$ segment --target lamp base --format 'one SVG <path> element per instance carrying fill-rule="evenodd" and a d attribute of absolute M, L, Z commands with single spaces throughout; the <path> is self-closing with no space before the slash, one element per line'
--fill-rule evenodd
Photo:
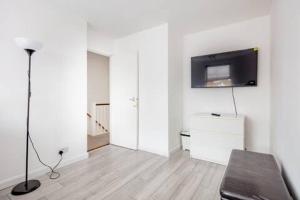
<path fill-rule="evenodd" d="M 36 180 L 28 180 L 27 185 L 27 189 L 26 186 L 25 188 L 26 182 L 19 183 L 19 184 L 14 187 L 11 193 L 13 195 L 22 195 L 32 192 L 40 187 L 41 184 L 40 181 Z"/>

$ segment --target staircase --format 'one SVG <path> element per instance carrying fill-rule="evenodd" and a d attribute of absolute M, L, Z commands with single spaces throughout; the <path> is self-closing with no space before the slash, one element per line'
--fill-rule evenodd
<path fill-rule="evenodd" d="M 88 121 L 88 135 L 95 136 L 109 133 L 109 107 L 110 107 L 109 103 L 96 103 L 98 104 L 94 104 L 92 109 L 92 113 L 87 113 Z"/>

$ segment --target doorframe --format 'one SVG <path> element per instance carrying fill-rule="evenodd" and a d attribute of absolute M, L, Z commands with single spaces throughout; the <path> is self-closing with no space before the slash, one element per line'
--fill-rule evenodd
<path fill-rule="evenodd" d="M 108 89 L 109 93 L 109 105 L 110 103 L 110 64 L 111 56 L 113 56 L 102 52 L 97 51 L 87 48 L 86 53 L 90 52 L 101 56 L 107 57 L 109 61 L 108 64 L 108 73 L 109 85 Z M 88 95 L 87 91 L 88 81 L 88 71 L 87 73 L 88 67 L 88 56 L 86 56 L 86 96 L 85 94 L 86 100 L 86 108 L 85 115 L 90 115 L 87 108 L 88 106 Z M 86 140 L 86 144 L 88 144 L 88 121 L 86 121 Z M 106 145 L 89 150 L 87 145 L 86 152 L 87 152 L 95 150 L 103 147 L 106 146 Z M 109 111 L 109 127 L 110 125 L 111 115 L 110 108 Z M 108 128 L 109 138 L 109 143 L 107 145 L 109 145 L 110 143 L 110 135 L 111 133 L 109 129 Z"/>
<path fill-rule="evenodd" d="M 139 138 L 140 134 L 139 130 L 140 126 L 140 116 L 139 118 L 140 114 L 140 53 L 141 52 L 137 51 L 137 98 L 136 96 L 137 102 L 137 135 L 136 150 L 139 150 Z"/>

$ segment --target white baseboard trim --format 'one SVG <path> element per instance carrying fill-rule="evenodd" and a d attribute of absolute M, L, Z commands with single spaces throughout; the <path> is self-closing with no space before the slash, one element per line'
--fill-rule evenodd
<path fill-rule="evenodd" d="M 0 190 L 1 190 L 21 182 L 24 181 L 24 174 L 20 174 L 0 181 Z M 63 161 L 59 167 L 60 168 L 71 164 L 88 158 L 89 156 L 89 155 L 86 151 L 86 153 L 76 156 L 73 157 Z M 45 174 L 50 171 L 47 168 L 43 167 L 39 167 L 39 168 L 31 170 L 28 175 L 29 175 L 30 178 L 35 178 Z"/>
<path fill-rule="evenodd" d="M 181 150 L 181 145 L 180 144 L 174 147 L 174 148 L 169 151 L 169 156 L 171 156 L 177 152 Z"/>
<path fill-rule="evenodd" d="M 110 146 L 111 145 L 118 147 L 127 149 L 132 150 L 139 150 L 137 149 L 133 147 L 134 148 L 125 147 L 119 144 L 110 142 Z"/>
<path fill-rule="evenodd" d="M 139 146 L 138 150 L 144 151 L 155 154 L 162 156 L 169 157 L 169 153 L 167 152 L 158 151 L 150 148 L 144 147 Z"/>

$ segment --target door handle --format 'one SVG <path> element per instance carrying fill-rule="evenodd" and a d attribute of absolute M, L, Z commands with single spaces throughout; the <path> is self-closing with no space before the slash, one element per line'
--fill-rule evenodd
<path fill-rule="evenodd" d="M 131 100 L 129 101 L 136 102 L 136 98 L 134 97 L 132 97 L 128 99 Z"/>
<path fill-rule="evenodd" d="M 138 102 L 138 98 L 134 97 L 129 98 L 129 99 L 132 103 L 133 101 L 133 107 L 137 107 Z"/>

